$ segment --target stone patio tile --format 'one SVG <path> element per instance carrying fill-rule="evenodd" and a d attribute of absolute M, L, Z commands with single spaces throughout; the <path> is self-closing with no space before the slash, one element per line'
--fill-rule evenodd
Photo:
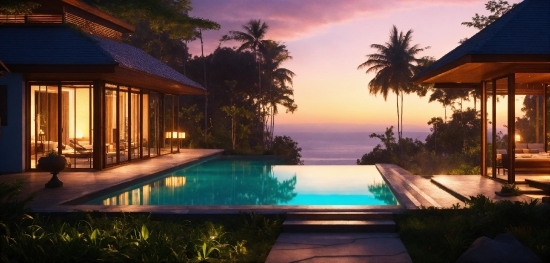
<path fill-rule="evenodd" d="M 330 234 L 326 233 L 282 233 L 271 251 L 266 261 L 271 263 L 280 262 L 412 262 L 403 244 L 396 233 L 334 233 Z"/>

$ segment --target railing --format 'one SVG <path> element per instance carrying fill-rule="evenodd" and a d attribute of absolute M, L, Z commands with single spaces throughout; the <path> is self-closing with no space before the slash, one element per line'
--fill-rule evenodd
<path fill-rule="evenodd" d="M 64 22 L 63 14 L 32 14 L 30 15 L 0 15 L 0 24 L 22 24 L 26 23 L 43 24 L 59 24 Z"/>

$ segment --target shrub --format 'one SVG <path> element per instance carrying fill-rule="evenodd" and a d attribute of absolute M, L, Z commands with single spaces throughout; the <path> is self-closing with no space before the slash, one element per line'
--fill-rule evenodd
<path fill-rule="evenodd" d="M 154 221 L 150 215 L 132 215 L 123 213 L 115 215 L 97 213 L 78 212 L 59 215 L 36 215 L 32 217 L 27 215 L 28 209 L 26 205 L 34 195 L 24 198 L 19 198 L 22 182 L 17 181 L 13 183 L 0 183 L 0 262 L 85 262 L 90 261 L 113 262 L 182 262 L 197 261 L 244 262 L 264 262 L 277 237 L 281 231 L 282 223 L 280 219 L 269 219 L 263 216 L 253 214 L 229 215 L 206 221 L 163 218 Z"/>
<path fill-rule="evenodd" d="M 518 239 L 521 243 L 529 248 L 545 262 L 550 262 L 550 231 L 547 226 L 550 221 L 550 206 L 538 203 L 536 200 L 531 202 L 519 202 L 501 201 L 495 202 L 482 195 L 469 198 L 464 209 L 440 209 L 426 208 L 405 213 L 396 217 L 399 234 L 414 262 L 454 262 L 472 243 L 476 239 L 482 236 L 493 238 L 498 234 L 507 232 Z"/>
<path fill-rule="evenodd" d="M 301 155 L 300 153 L 302 149 L 299 147 L 297 142 L 293 141 L 291 137 L 287 136 L 275 136 L 272 146 L 272 153 L 276 155 L 280 155 L 283 157 L 285 164 L 296 165 L 303 165 L 303 161 L 301 159 Z"/>

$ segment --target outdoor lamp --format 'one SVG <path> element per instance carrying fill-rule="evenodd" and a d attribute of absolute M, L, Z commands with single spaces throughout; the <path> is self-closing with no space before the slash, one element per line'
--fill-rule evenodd
<path fill-rule="evenodd" d="M 179 132 L 173 131 L 175 132 L 166 132 L 165 134 L 165 138 L 170 138 L 170 139 L 174 138 L 183 139 L 185 138 L 185 132 Z"/>

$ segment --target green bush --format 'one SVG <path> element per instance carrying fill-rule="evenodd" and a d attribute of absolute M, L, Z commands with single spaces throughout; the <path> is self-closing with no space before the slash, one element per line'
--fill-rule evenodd
<path fill-rule="evenodd" d="M 414 262 L 454 262 L 472 243 L 476 239 L 482 236 L 493 238 L 500 233 L 509 233 L 518 239 L 521 243 L 529 248 L 545 262 L 550 262 L 550 231 L 548 227 L 550 220 L 550 207 L 545 204 L 540 204 L 536 201 L 528 202 L 517 202 L 503 201 L 495 202 L 482 195 L 470 198 L 465 208 L 443 209 L 426 208 L 405 213 L 396 217 L 400 236 Z"/>
<path fill-rule="evenodd" d="M 100 213 L 78 212 L 59 215 L 36 215 L 32 217 L 27 214 L 26 203 L 31 200 L 32 196 L 23 199 L 17 198 L 23 184 L 19 181 L 14 183 L 0 183 L 0 262 L 88 262 L 92 261 L 113 262 L 264 262 L 281 229 L 282 223 L 280 219 L 269 219 L 264 216 L 253 214 L 228 215 L 207 221 L 164 218 L 153 220 L 150 215 L 133 215 L 122 213 L 114 216 Z"/>

